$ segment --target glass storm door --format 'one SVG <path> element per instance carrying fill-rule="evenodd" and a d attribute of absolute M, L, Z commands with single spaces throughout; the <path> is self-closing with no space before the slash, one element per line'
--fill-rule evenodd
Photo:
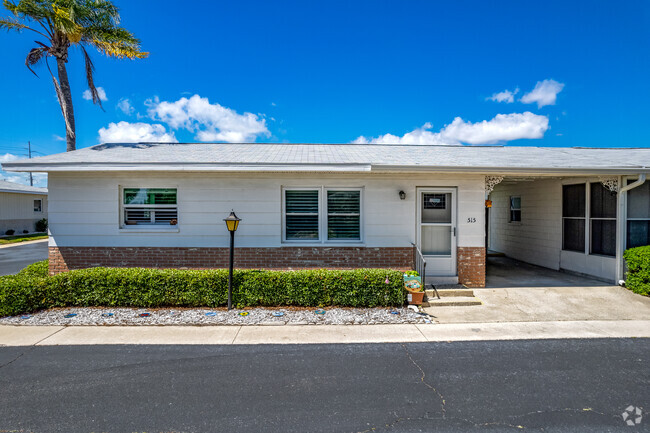
<path fill-rule="evenodd" d="M 444 276 L 456 276 L 456 189 L 423 189 L 418 189 L 418 244 L 426 262 L 427 275 Z"/>

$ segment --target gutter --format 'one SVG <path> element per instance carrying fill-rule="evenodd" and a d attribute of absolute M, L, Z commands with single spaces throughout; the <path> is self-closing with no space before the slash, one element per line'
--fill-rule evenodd
<path fill-rule="evenodd" d="M 621 193 L 626 192 L 639 186 L 643 184 L 646 180 L 646 175 L 645 173 L 641 173 L 640 175 L 639 173 L 639 179 L 634 182 L 631 184 L 625 186 L 625 187 L 621 188 L 619 192 Z"/>

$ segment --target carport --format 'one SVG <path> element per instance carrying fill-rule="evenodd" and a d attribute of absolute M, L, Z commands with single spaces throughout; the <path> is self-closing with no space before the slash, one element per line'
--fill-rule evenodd
<path fill-rule="evenodd" d="M 624 278 L 623 255 L 625 248 L 650 244 L 650 183 L 645 183 L 645 174 L 625 176 L 600 175 L 596 173 L 591 175 L 563 174 L 486 176 L 486 216 L 487 250 L 534 265 L 556 271 L 560 270 L 597 279 L 613 285 Z M 512 287 L 528 280 L 531 285 L 547 280 L 552 286 L 567 284 L 573 286 L 584 284 L 576 277 L 565 274 L 547 274 L 509 262 L 495 259 L 494 254 L 487 267 L 487 284 Z M 508 282 L 513 277 L 517 282 Z"/>
<path fill-rule="evenodd" d="M 488 252 L 487 264 L 486 288 L 523 288 L 528 287 L 532 288 L 547 287 L 601 287 L 612 286 L 613 284 L 589 277 L 565 272 L 552 270 L 544 267 L 533 265 L 509 258 L 501 254 L 497 254 Z"/>

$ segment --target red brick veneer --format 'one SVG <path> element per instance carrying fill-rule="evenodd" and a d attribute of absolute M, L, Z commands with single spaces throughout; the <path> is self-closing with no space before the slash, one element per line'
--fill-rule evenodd
<path fill-rule="evenodd" d="M 463 284 L 469 287 L 485 287 L 486 267 L 486 249 L 483 247 L 458 247 L 457 251 L 458 273 L 459 283 Z"/>
<path fill-rule="evenodd" d="M 413 269 L 413 248 L 409 247 L 366 248 L 360 247 L 290 247 L 268 248 L 248 248 L 240 247 L 235 249 L 234 264 L 235 268 L 275 269 L 333 268 L 338 269 L 367 268 L 390 268 L 404 270 Z M 229 252 L 227 248 L 133 247 L 49 247 L 49 271 L 51 275 L 70 270 L 97 266 L 118 267 L 183 268 L 197 269 L 212 268 L 228 268 Z"/>

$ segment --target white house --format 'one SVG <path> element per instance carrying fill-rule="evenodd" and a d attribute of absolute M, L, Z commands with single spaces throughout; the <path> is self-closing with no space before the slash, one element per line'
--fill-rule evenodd
<path fill-rule="evenodd" d="M 9 230 L 14 230 L 16 234 L 22 234 L 24 230 L 31 232 L 35 232 L 35 225 L 37 221 L 47 217 L 47 189 L 43 188 L 28 186 L 12 182 L 0 180 L 0 235 L 4 235 Z"/>
<path fill-rule="evenodd" d="M 48 172 L 49 185 L 50 272 L 100 265 L 198 268 L 227 267 L 229 238 L 223 220 L 233 209 L 242 220 L 236 235 L 235 267 L 287 269 L 323 267 L 338 268 L 369 267 L 412 268 L 420 250 L 427 262 L 427 274 L 437 281 L 459 282 L 476 287 L 485 285 L 486 247 L 534 264 L 586 274 L 614 282 L 623 275 L 622 253 L 627 246 L 647 244 L 650 224 L 650 192 L 644 178 L 650 170 L 650 149 L 545 148 L 501 146 L 436 146 L 325 144 L 216 144 L 143 143 L 137 144 L 104 144 L 72 152 L 2 164 L 6 171 Z"/>

